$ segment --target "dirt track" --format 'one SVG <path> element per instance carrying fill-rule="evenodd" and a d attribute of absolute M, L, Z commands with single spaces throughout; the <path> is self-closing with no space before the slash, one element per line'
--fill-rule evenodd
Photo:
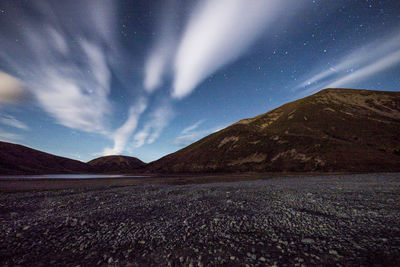
<path fill-rule="evenodd" d="M 181 265 L 196 266 L 219 265 L 276 265 L 280 266 L 309 265 L 382 265 L 391 266 L 400 265 L 400 174 L 362 174 L 328 176 L 275 178 L 264 180 L 202 184 L 176 185 L 155 183 L 147 184 L 139 183 L 81 189 L 0 193 L 0 265 L 89 265 Z"/>

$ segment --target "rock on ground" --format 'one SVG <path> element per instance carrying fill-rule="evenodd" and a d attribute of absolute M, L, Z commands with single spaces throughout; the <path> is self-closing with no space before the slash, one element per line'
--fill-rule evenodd
<path fill-rule="evenodd" d="M 51 265 L 85 266 L 102 265 L 155 266 L 164 265 L 206 266 L 210 265 L 289 266 L 327 265 L 348 266 L 371 265 L 400 266 L 400 174 L 361 174 L 308 177 L 286 177 L 242 182 L 182 185 L 141 185 L 103 189 L 63 190 L 0 194 L 0 265 L 46 266 Z"/>

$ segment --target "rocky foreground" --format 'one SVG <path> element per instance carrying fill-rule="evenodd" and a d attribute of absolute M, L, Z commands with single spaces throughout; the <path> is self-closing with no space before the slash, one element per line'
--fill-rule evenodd
<path fill-rule="evenodd" d="M 104 265 L 164 266 L 251 265 L 299 266 L 316 265 L 333 265 L 344 266 L 355 265 L 400 266 L 400 174 L 366 174 L 308 177 L 287 177 L 253 181 L 191 185 L 171 185 L 161 184 L 137 185 L 104 189 L 75 189 L 33 192 L 0 193 L 0 265 L 6 266 L 19 265 L 34 266 L 47 265 L 79 265 L 83 266 Z"/>

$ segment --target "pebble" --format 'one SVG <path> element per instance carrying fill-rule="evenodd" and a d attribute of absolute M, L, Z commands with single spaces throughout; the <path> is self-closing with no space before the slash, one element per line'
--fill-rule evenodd
<path fill-rule="evenodd" d="M 329 254 L 337 256 L 339 256 L 338 252 L 335 250 L 329 250 Z"/>
<path fill-rule="evenodd" d="M 313 239 L 309 238 L 305 238 L 300 241 L 304 244 L 313 244 L 315 241 Z"/>
<path fill-rule="evenodd" d="M 395 252 L 400 241 L 400 227 L 396 222 L 400 221 L 400 211 L 392 203 L 400 203 L 398 174 L 361 175 L 337 175 L 259 180 L 254 181 L 193 185 L 144 185 L 109 188 L 99 190 L 77 189 L 72 196 L 69 191 L 35 191 L 0 194 L 0 207 L 12 207 L 19 212 L 12 214 L 5 211 L 1 217 L 0 239 L 4 256 L 0 258 L 0 266 L 18 265 L 27 266 L 62 265 L 72 252 L 75 257 L 67 262 L 73 266 L 77 264 L 88 265 L 155 266 L 164 265 L 209 266 L 238 265 L 244 266 L 265 265 L 293 266 L 314 265 L 323 266 L 335 263 L 346 266 L 356 263 L 367 266 L 370 262 L 370 250 L 385 257 L 374 257 L 377 265 L 400 266 L 400 259 Z M 390 228 L 392 234 L 389 238 L 383 230 Z M 346 251 L 346 255 L 339 255 L 339 251 Z M 44 253 L 50 249 L 56 253 Z M 228 197 L 225 192 L 229 189 L 230 193 Z M 354 235 L 362 231 L 364 235 Z"/>

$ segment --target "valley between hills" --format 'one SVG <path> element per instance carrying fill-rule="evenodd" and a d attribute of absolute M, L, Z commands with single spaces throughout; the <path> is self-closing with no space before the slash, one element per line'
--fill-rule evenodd
<path fill-rule="evenodd" d="M 244 119 L 226 128 L 212 134 L 182 149 L 147 164 L 134 157 L 122 156 L 110 156 L 98 158 L 87 163 L 56 156 L 11 143 L 0 142 L 0 174 L 44 174 L 67 173 L 212 173 L 247 172 L 359 172 L 400 171 L 400 92 L 342 89 L 325 89 L 315 94 L 284 105 L 254 118 Z"/>
<path fill-rule="evenodd" d="M 400 92 L 391 92 L 343 89 L 326 89 L 315 94 L 284 105 L 259 116 L 242 120 L 165 157 L 147 164 L 134 157 L 116 155 L 98 158 L 86 163 L 53 155 L 15 144 L 0 141 L 0 266 L 88 266 L 355 266 L 400 266 L 400 256 Z M 23 178 L 33 174 L 56 174 L 107 174 L 110 178 L 81 179 Z M 112 174 L 129 174 L 141 176 L 111 178 Z"/>

